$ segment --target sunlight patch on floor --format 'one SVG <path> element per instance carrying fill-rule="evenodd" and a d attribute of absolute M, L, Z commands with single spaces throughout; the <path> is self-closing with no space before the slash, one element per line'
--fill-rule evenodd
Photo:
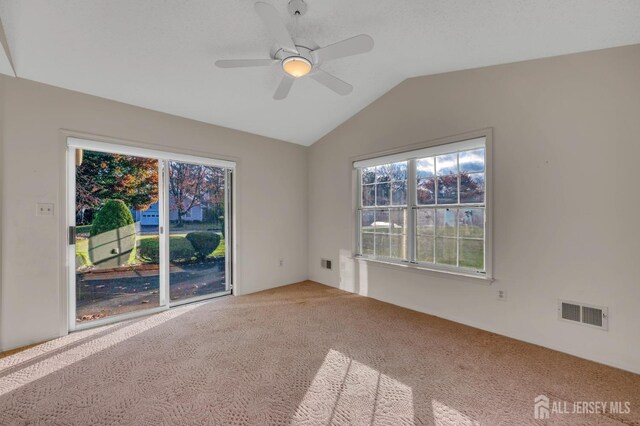
<path fill-rule="evenodd" d="M 437 400 L 432 400 L 432 409 L 435 426 L 477 426 L 481 424 L 470 417 L 451 407 Z"/>
<path fill-rule="evenodd" d="M 135 322 L 131 325 L 125 326 L 105 335 L 89 341 L 66 351 L 53 355 L 6 376 L 0 378 L 0 396 L 12 391 L 20 387 L 46 376 L 106 349 L 190 311 L 200 305 L 194 304 L 163 312 Z M 84 332 L 69 334 L 71 340 L 79 340 L 88 336 Z M 94 329 L 96 334 L 105 330 L 105 328 Z M 8 360 L 3 364 L 18 365 L 14 362 Z M 36 357 L 42 353 L 33 353 L 31 358 Z M 69 344 L 69 340 L 65 340 L 62 346 Z M 20 358 L 20 353 L 7 358 L 15 357 Z"/>
<path fill-rule="evenodd" d="M 414 420 L 412 388 L 382 373 L 371 367 L 352 359 L 346 355 L 332 349 L 327 354 L 304 397 L 297 409 L 292 422 L 297 423 L 326 424 L 364 424 L 389 423 L 412 424 Z"/>
<path fill-rule="evenodd" d="M 75 332 L 59 338 L 37 345 L 25 350 L 0 359 L 0 373 L 6 369 L 18 366 L 33 359 L 55 351 L 94 335 L 102 333 L 120 324 L 112 324 L 101 327 Z"/>

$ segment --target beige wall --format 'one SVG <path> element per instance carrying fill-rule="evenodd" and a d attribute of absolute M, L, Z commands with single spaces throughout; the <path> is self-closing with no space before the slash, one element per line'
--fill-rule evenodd
<path fill-rule="evenodd" d="M 375 298 L 631 370 L 640 373 L 640 249 L 638 179 L 640 152 L 640 45 L 418 78 L 407 80 L 309 148 L 309 274 L 313 280 L 368 295 Z M 350 158 L 489 127 L 494 129 L 494 285 L 483 285 L 472 279 L 454 278 L 436 273 L 407 272 L 350 260 L 353 229 Z M 557 320 L 557 302 L 559 298 L 610 307 L 610 328 L 607 332 Z M 333 271 L 319 269 L 320 257 L 340 259 Z M 496 300 L 497 289 L 507 290 L 507 301 Z"/>
<path fill-rule="evenodd" d="M 640 45 L 413 79 L 404 82 L 310 148 L 289 144 L 22 80 L 0 77 L 0 157 L 1 225 L 0 350 L 54 337 L 65 332 L 64 234 L 64 129 L 128 140 L 140 146 L 237 159 L 238 291 L 246 293 L 305 279 L 308 271 L 311 279 L 407 307 L 631 370 L 640 373 L 640 275 L 637 266 L 640 243 L 635 216 L 640 209 L 636 185 L 636 161 L 640 156 Z M 494 285 L 485 285 L 470 279 L 449 277 L 436 273 L 407 272 L 350 260 L 353 229 L 350 158 L 489 127 L 494 130 Z M 610 330 L 606 332 L 557 321 L 556 304 L 560 298 L 610 307 Z M 55 202 L 55 218 L 35 216 L 36 202 Z M 334 271 L 319 269 L 320 256 L 336 260 Z M 497 289 L 507 290 L 508 301 L 496 301 Z M 285 258 L 284 268 L 278 266 L 278 258 Z"/>
<path fill-rule="evenodd" d="M 0 314 L 0 350 L 48 339 L 64 333 L 66 320 L 64 270 L 64 208 L 65 140 L 60 129 L 70 130 L 132 141 L 137 145 L 173 151 L 237 159 L 236 187 L 237 247 L 237 291 L 247 293 L 302 280 L 307 277 L 306 148 L 296 145 L 210 125 L 19 79 L 0 77 L 0 105 L 3 142 L 1 170 L 2 188 L 2 294 Z M 54 217 L 36 217 L 36 202 L 54 202 L 56 210 Z M 279 258 L 284 258 L 284 267 L 279 266 Z"/>

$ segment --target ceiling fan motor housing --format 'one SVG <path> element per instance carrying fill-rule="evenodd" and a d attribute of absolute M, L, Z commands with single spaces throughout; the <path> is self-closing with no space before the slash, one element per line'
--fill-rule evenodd
<path fill-rule="evenodd" d="M 271 50 L 270 54 L 272 58 L 278 60 L 283 61 L 288 58 L 293 57 L 301 57 L 305 59 L 315 66 L 316 61 L 312 54 L 312 49 L 315 49 L 315 44 L 309 47 L 301 45 L 295 44 L 296 48 L 299 54 L 294 53 L 286 50 L 278 46 L 274 46 Z"/>

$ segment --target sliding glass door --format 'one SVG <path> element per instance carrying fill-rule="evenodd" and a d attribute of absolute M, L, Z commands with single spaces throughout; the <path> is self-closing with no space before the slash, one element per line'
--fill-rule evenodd
<path fill-rule="evenodd" d="M 170 270 L 169 279 L 171 304 L 197 297 L 201 297 L 226 290 L 225 198 L 226 194 L 226 169 L 199 164 L 192 164 L 176 161 L 168 161 L 169 229 L 170 233 L 169 244 L 169 254 Z"/>
<path fill-rule="evenodd" d="M 159 195 L 159 161 L 154 159 L 88 150 L 77 150 L 75 157 L 75 269 L 76 323 L 82 323 L 160 306 L 160 283 L 159 276 L 160 260 L 158 256 L 149 256 L 142 250 L 148 241 L 159 241 L 158 199 Z M 150 221 L 149 216 L 156 216 Z"/>
<path fill-rule="evenodd" d="M 75 329 L 102 324 L 166 309 L 171 306 L 231 293 L 231 186 L 233 163 L 229 162 L 69 138 L 68 168 L 69 280 L 70 328 Z"/>

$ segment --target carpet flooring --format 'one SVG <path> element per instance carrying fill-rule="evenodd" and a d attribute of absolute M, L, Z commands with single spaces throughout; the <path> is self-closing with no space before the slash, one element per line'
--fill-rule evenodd
<path fill-rule="evenodd" d="M 327 425 L 403 425 L 640 424 L 640 376 L 525 343 L 310 282 L 305 282 L 246 296 L 221 298 L 208 303 L 185 306 L 145 318 L 71 334 L 0 359 L 0 425 L 50 424 L 61 425 L 246 425 Z M 549 398 L 550 417 L 542 422 L 534 418 L 534 399 L 540 395 Z M 622 402 L 596 413 L 561 413 L 553 407 L 568 411 L 595 411 L 582 401 Z"/>

